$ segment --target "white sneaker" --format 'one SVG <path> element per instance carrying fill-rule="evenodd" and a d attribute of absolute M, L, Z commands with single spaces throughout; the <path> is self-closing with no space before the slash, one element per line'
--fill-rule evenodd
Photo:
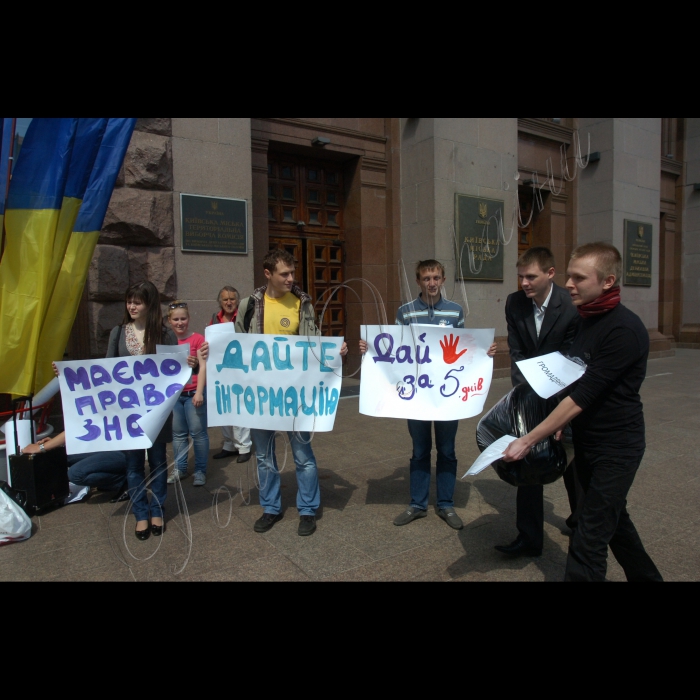
<path fill-rule="evenodd" d="M 172 484 L 179 480 L 183 480 L 183 479 L 187 478 L 188 474 L 187 472 L 181 472 L 174 468 L 167 480 L 167 484 Z"/>
<path fill-rule="evenodd" d="M 198 471 L 194 475 L 193 486 L 196 487 L 205 485 L 206 481 L 206 476 L 204 472 Z"/>

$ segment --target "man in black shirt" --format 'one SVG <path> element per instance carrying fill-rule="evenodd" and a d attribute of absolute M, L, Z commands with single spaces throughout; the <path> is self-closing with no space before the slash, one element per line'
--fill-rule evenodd
<path fill-rule="evenodd" d="M 576 248 L 569 263 L 567 287 L 582 319 L 578 333 L 569 352 L 570 356 L 580 358 L 587 366 L 586 372 L 553 412 L 528 434 L 512 442 L 503 458 L 507 461 L 522 459 L 534 445 L 572 421 L 577 474 L 585 493 L 577 527 L 571 539 L 567 561 L 565 580 L 605 581 L 608 544 L 629 581 L 662 581 L 661 575 L 644 548 L 626 509 L 626 498 L 645 450 L 644 422 L 639 390 L 645 375 L 649 346 L 648 333 L 638 316 L 620 304 L 621 257 L 616 248 L 608 243 L 593 243 Z"/>
<path fill-rule="evenodd" d="M 516 263 L 518 276 L 522 289 L 508 296 L 505 306 L 505 312 L 508 330 L 508 343 L 511 360 L 511 376 L 513 386 L 527 383 L 515 362 L 559 351 L 566 355 L 576 334 L 579 316 L 567 290 L 560 287 L 553 282 L 555 272 L 554 257 L 547 247 L 533 247 L 522 254 Z M 543 544 L 544 508 L 544 490 L 542 485 L 525 485 L 517 487 L 516 508 L 516 524 L 518 535 L 515 541 L 506 545 L 495 545 L 497 550 L 510 556 L 541 556 Z M 565 472 L 564 479 L 573 514 L 576 506 L 576 487 L 573 464 Z M 566 522 L 573 530 L 573 516 Z"/>

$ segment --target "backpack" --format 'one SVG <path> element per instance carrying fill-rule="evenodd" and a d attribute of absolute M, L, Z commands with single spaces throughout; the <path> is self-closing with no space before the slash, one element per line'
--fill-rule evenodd
<path fill-rule="evenodd" d="M 253 315 L 255 310 L 254 304 L 254 300 L 251 295 L 248 299 L 248 304 L 245 311 L 244 315 L 243 324 L 245 332 L 248 333 L 249 331 Z"/>

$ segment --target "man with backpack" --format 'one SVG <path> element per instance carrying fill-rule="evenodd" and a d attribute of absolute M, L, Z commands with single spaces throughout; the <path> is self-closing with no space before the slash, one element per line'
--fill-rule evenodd
<path fill-rule="evenodd" d="M 263 266 L 267 283 L 241 302 L 235 326 L 238 333 L 261 333 L 279 335 L 319 336 L 320 332 L 315 323 L 311 297 L 294 284 L 295 260 L 290 253 L 281 248 L 269 252 L 264 259 Z M 297 506 L 300 517 L 298 532 L 299 536 L 308 536 L 316 531 L 316 512 L 320 505 L 320 491 L 316 461 L 312 450 L 310 433 L 288 431 L 288 435 L 296 468 L 298 489 L 297 496 Z M 260 487 L 260 503 L 263 508 L 263 515 L 254 523 L 254 531 L 261 533 L 267 532 L 282 518 L 280 477 L 275 454 L 275 430 L 251 429 L 251 436 L 256 449 Z M 340 353 L 342 357 L 347 354 L 347 344 L 343 343 Z"/>

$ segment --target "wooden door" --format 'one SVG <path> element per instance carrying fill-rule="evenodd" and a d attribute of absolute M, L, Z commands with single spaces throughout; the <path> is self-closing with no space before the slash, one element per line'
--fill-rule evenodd
<path fill-rule="evenodd" d="M 293 254 L 297 262 L 296 277 L 298 285 L 308 293 L 314 302 L 318 320 L 325 335 L 345 335 L 345 289 L 338 290 L 329 304 L 324 319 L 318 317 L 333 288 L 344 281 L 343 179 L 341 167 L 332 163 L 320 162 L 270 152 L 268 156 L 268 217 L 270 250 L 281 247 Z"/>
<path fill-rule="evenodd" d="M 531 216 L 533 208 L 533 198 L 531 188 L 519 188 L 518 197 L 520 208 L 520 217 L 523 223 L 528 224 L 525 226 L 520 226 L 520 219 L 517 220 L 518 226 L 518 258 L 527 251 L 532 245 L 534 215 Z M 520 280 L 518 277 L 518 290 L 522 289 Z"/>

